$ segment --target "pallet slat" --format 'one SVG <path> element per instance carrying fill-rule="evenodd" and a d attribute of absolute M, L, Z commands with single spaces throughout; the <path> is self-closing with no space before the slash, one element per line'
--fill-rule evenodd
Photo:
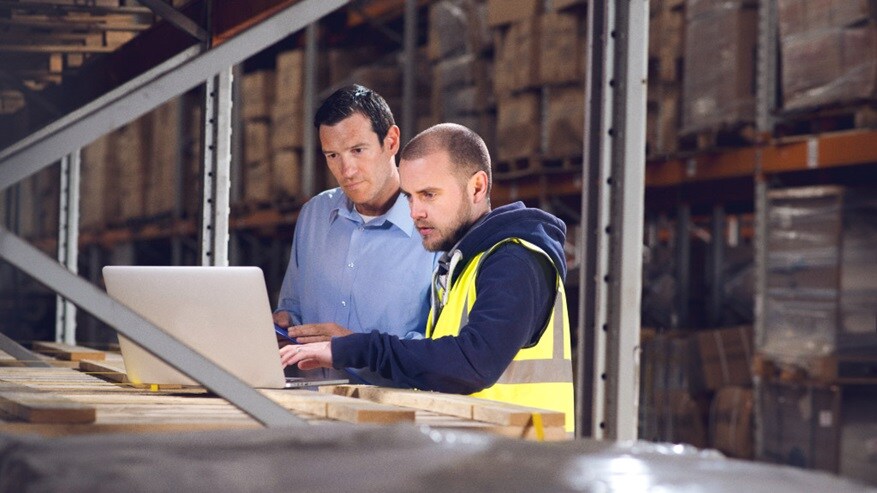
<path fill-rule="evenodd" d="M 70 361 L 93 360 L 101 361 L 106 359 L 105 352 L 85 347 L 54 342 L 35 342 L 33 346 L 34 351 L 44 354 L 52 356 L 57 359 Z"/>
<path fill-rule="evenodd" d="M 0 410 L 7 414 L 30 423 L 91 423 L 95 421 L 96 411 L 94 407 L 82 404 L 56 395 L 52 393 L 31 388 L 26 386 L 0 380 Z"/>

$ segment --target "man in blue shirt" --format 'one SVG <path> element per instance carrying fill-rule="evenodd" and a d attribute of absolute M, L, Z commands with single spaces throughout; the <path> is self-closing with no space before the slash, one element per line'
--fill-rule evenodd
<path fill-rule="evenodd" d="M 316 113 L 314 120 L 329 170 L 341 186 L 321 193 L 307 202 L 302 208 L 295 229 L 289 263 L 282 285 L 273 321 L 302 343 L 327 341 L 334 337 L 378 329 L 405 339 L 422 338 L 428 312 L 430 280 L 436 254 L 425 251 L 412 219 L 407 200 L 400 193 L 400 178 L 395 158 L 400 146 L 400 131 L 385 100 L 375 92 L 357 84 L 338 90 L 326 99 Z M 387 384 L 365 375 L 366 382 Z M 340 376 L 328 369 L 322 376 Z"/>

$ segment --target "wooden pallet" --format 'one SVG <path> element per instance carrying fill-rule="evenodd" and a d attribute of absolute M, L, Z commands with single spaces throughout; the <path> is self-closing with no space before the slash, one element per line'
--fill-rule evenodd
<path fill-rule="evenodd" d="M 720 127 L 679 134 L 679 151 L 684 152 L 701 152 L 749 146 L 756 142 L 759 136 L 754 125 L 749 123 L 740 123 L 732 125 L 725 125 Z"/>
<path fill-rule="evenodd" d="M 768 381 L 776 381 L 788 383 L 848 384 L 877 384 L 877 355 L 833 355 L 811 358 L 804 362 L 792 363 L 780 361 L 761 354 L 756 354 L 753 358 L 752 369 L 753 375 Z"/>
<path fill-rule="evenodd" d="M 865 128 L 877 128 L 877 106 L 873 103 L 862 103 L 823 108 L 815 111 L 799 112 L 788 112 L 780 117 L 779 121 L 775 124 L 774 134 L 779 137 L 806 135 Z"/>
<path fill-rule="evenodd" d="M 582 168 L 582 156 L 553 157 L 533 156 L 493 162 L 493 177 L 500 180 L 516 178 L 540 173 L 545 174 L 580 169 Z"/>
<path fill-rule="evenodd" d="M 119 353 L 102 353 L 106 360 L 80 359 L 78 368 L 56 368 L 0 367 L 0 433 L 37 433 L 47 435 L 116 432 L 175 432 L 235 428 L 257 428 L 260 424 L 225 400 L 200 387 L 170 388 L 166 386 L 144 388 L 129 384 Z M 464 396 L 366 386 L 345 385 L 321 388 L 320 391 L 263 389 L 261 393 L 310 424 L 339 422 L 355 424 L 389 424 L 404 423 L 442 428 L 458 429 L 533 440 L 566 440 L 572 437 L 564 431 L 564 414 L 555 412 L 517 406 Z M 95 356 L 89 349 L 52 343 L 40 346 L 61 358 Z"/>

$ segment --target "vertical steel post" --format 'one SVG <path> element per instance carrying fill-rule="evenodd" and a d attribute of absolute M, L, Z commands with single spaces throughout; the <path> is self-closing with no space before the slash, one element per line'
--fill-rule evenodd
<path fill-rule="evenodd" d="M 317 87 L 318 23 L 314 22 L 306 26 L 304 86 L 303 97 L 303 146 L 301 191 L 304 198 L 314 196 L 318 190 L 316 182 L 316 136 L 315 129 L 311 123 L 313 117 L 316 110 Z"/>
<path fill-rule="evenodd" d="M 60 264 L 74 274 L 78 273 L 78 244 L 79 222 L 81 154 L 78 150 L 61 159 L 59 210 L 59 225 L 57 258 Z M 71 344 L 76 344 L 76 306 L 70 301 L 57 294 L 56 309 L 56 326 L 55 337 L 56 341 Z"/>
<path fill-rule="evenodd" d="M 647 44 L 648 0 L 621 2 L 613 0 L 595 0 L 589 3 L 588 59 L 590 67 L 586 96 L 585 136 L 582 212 L 584 234 L 596 237 L 584 240 L 585 257 L 580 282 L 580 337 L 593 328 L 593 366 L 591 420 L 591 436 L 602 439 L 627 440 L 636 439 L 639 390 L 639 354 L 645 153 L 646 50 Z M 577 405 L 585 404 L 581 381 Z M 579 346 L 580 361 L 586 361 L 587 353 Z M 590 183 L 596 190 L 596 198 L 588 188 Z M 578 374 L 580 378 L 588 372 L 581 370 Z"/>
<path fill-rule="evenodd" d="M 404 29 L 404 52 L 401 131 L 403 145 L 414 136 L 416 126 L 415 103 L 416 99 L 417 51 L 417 28 L 418 0 L 405 0 Z"/>
<path fill-rule="evenodd" d="M 210 266 L 228 266 L 229 221 L 230 165 L 232 86 L 232 67 L 229 67 L 207 81 L 205 95 L 203 193 L 202 206 L 201 245 L 200 249 L 201 265 Z"/>
<path fill-rule="evenodd" d="M 690 206 L 686 204 L 679 204 L 677 210 L 675 240 L 676 280 L 676 307 L 675 328 L 689 328 L 690 269 Z"/>
<path fill-rule="evenodd" d="M 725 212 L 723 206 L 715 206 L 713 210 L 712 225 L 712 238 L 709 275 L 710 276 L 709 321 L 711 326 L 716 327 L 721 326 L 724 301 L 724 278 L 723 274 L 724 270 L 725 250 Z"/>

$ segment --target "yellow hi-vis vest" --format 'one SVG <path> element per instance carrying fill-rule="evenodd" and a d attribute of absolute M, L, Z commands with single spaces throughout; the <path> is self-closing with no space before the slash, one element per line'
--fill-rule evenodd
<path fill-rule="evenodd" d="M 521 349 L 494 385 L 471 395 L 475 397 L 556 411 L 565 413 L 565 429 L 569 432 L 574 431 L 574 394 L 572 374 L 570 331 L 565 292 L 560 276 L 556 275 L 556 296 L 553 310 L 538 342 L 533 346 Z M 480 253 L 471 260 L 457 279 L 449 279 L 450 287 L 448 293 L 439 293 L 439 299 L 446 298 L 446 302 L 436 322 L 433 321 L 433 305 L 427 322 L 426 335 L 432 339 L 448 336 L 457 336 L 464 325 L 468 324 L 468 315 L 476 299 L 476 277 L 484 259 L 505 243 L 514 242 L 546 257 L 554 265 L 550 257 L 538 246 L 517 238 L 510 238 L 501 241 L 485 252 Z"/>

